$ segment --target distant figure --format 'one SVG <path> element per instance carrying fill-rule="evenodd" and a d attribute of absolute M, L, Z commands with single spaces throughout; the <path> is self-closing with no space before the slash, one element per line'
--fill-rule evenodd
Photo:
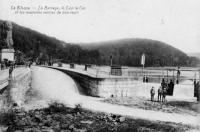
<path fill-rule="evenodd" d="M 9 71 L 9 78 L 12 78 L 13 66 L 10 66 Z"/>
<path fill-rule="evenodd" d="M 176 83 L 179 84 L 180 74 L 181 74 L 180 69 L 180 67 L 178 67 L 177 74 L 177 78 Z"/>
<path fill-rule="evenodd" d="M 162 87 L 161 85 L 158 90 L 158 101 L 161 101 L 162 95 L 162 90 L 163 92 Z"/>
<path fill-rule="evenodd" d="M 165 81 L 163 77 L 161 84 L 163 90 L 164 86 L 165 88 Z"/>
<path fill-rule="evenodd" d="M 30 61 L 28 65 L 29 65 L 29 69 L 30 68 L 32 63 Z"/>
<path fill-rule="evenodd" d="M 5 62 L 2 62 L 1 65 L 1 69 L 2 71 L 5 67 Z"/>
<path fill-rule="evenodd" d="M 151 101 L 154 101 L 154 97 L 155 93 L 154 87 L 152 87 L 150 91 L 151 97 Z"/>
<path fill-rule="evenodd" d="M 200 101 L 200 90 L 199 92 L 200 88 L 200 85 L 199 80 L 196 84 L 197 90 L 197 101 Z"/>
<path fill-rule="evenodd" d="M 168 94 L 173 95 L 174 83 L 172 79 L 171 79 L 169 84 L 168 85 Z"/>
<path fill-rule="evenodd" d="M 162 95 L 162 102 L 166 102 L 167 89 L 166 86 L 163 90 Z"/>
<path fill-rule="evenodd" d="M 177 84 L 179 84 L 179 80 L 177 78 L 176 83 Z"/>
<path fill-rule="evenodd" d="M 143 79 L 143 83 L 146 81 L 145 77 L 146 78 L 144 75 Z"/>
<path fill-rule="evenodd" d="M 197 97 L 198 92 L 197 94 L 198 90 L 198 85 L 197 87 L 198 81 L 197 83 L 196 79 L 194 79 L 194 97 Z"/>
<path fill-rule="evenodd" d="M 149 79 L 146 75 L 146 83 L 148 83 Z"/>
<path fill-rule="evenodd" d="M 196 79 L 194 79 L 194 86 L 196 86 Z"/>

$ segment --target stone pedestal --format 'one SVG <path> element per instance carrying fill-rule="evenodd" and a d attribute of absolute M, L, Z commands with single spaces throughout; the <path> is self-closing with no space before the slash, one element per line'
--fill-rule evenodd
<path fill-rule="evenodd" d="M 14 61 L 14 51 L 15 53 L 14 49 L 2 49 L 0 53 L 0 58 L 2 62 L 5 58 L 6 59 L 10 61 Z"/>

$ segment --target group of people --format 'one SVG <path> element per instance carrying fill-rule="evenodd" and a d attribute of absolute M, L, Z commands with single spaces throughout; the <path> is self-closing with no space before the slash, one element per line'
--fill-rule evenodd
<path fill-rule="evenodd" d="M 169 94 L 173 94 L 174 82 L 171 80 L 169 84 L 166 83 L 164 79 L 163 79 L 161 84 L 157 92 L 158 93 L 157 96 L 158 94 L 157 100 L 158 102 L 163 101 L 161 102 L 166 102 L 166 96 L 169 92 Z M 150 91 L 151 97 L 151 101 L 154 101 L 155 91 L 154 87 L 152 87 Z"/>
<path fill-rule="evenodd" d="M 159 101 L 166 102 L 167 88 L 162 88 L 162 86 L 160 86 L 157 92 L 158 94 L 158 99 L 157 100 Z M 154 87 L 152 87 L 150 91 L 151 97 L 151 101 L 154 101 L 155 91 Z"/>
<path fill-rule="evenodd" d="M 143 79 L 143 83 L 148 83 L 149 82 L 149 78 L 146 76 L 144 76 Z"/>

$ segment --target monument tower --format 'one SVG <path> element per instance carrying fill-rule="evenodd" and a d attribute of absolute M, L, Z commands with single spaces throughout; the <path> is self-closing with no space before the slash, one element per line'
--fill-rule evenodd
<path fill-rule="evenodd" d="M 13 46 L 12 31 L 12 23 L 8 21 L 4 21 L 2 25 L 0 25 L 0 45 L 2 49 L 1 48 L 0 57 L 0 58 L 2 62 L 5 58 L 6 59 L 10 61 L 14 61 L 14 50 Z"/>

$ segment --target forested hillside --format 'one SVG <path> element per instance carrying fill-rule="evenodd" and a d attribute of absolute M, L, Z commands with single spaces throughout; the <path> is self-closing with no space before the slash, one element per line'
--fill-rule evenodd
<path fill-rule="evenodd" d="M 104 63 L 108 62 L 109 56 L 110 55 L 114 56 L 113 57 L 114 64 L 128 65 L 133 66 L 140 66 L 140 62 L 141 56 L 144 52 L 145 53 L 146 59 L 146 66 L 166 66 L 191 65 L 196 65 L 197 62 L 198 64 L 198 59 L 197 59 L 193 57 L 189 57 L 183 52 L 169 45 L 162 42 L 148 39 L 141 39 L 135 38 L 137 39 L 124 39 L 112 41 L 103 42 L 99 43 L 94 43 L 86 44 L 82 47 L 85 49 L 94 50 L 98 50 L 101 56 L 99 61 L 100 63 Z"/>
<path fill-rule="evenodd" d="M 86 64 L 84 63 L 103 65 L 109 65 L 109 61 L 111 54 L 113 58 L 113 65 L 140 66 L 140 59 L 142 54 L 145 53 L 146 57 L 146 66 L 164 66 L 191 65 L 195 65 L 198 61 L 197 59 L 192 57 L 188 57 L 185 53 L 165 43 L 153 40 L 145 39 L 124 39 L 112 41 L 84 44 L 73 44 L 67 43 L 52 37 L 50 37 L 35 31 L 28 28 L 23 27 L 13 23 L 13 38 L 15 51 L 21 52 L 26 58 L 30 58 L 35 61 L 37 58 L 42 61 L 48 61 L 58 59 L 62 59 L 62 62 L 71 63 L 77 63 Z M 0 21 L 0 25 L 1 25 L 3 21 Z"/>

